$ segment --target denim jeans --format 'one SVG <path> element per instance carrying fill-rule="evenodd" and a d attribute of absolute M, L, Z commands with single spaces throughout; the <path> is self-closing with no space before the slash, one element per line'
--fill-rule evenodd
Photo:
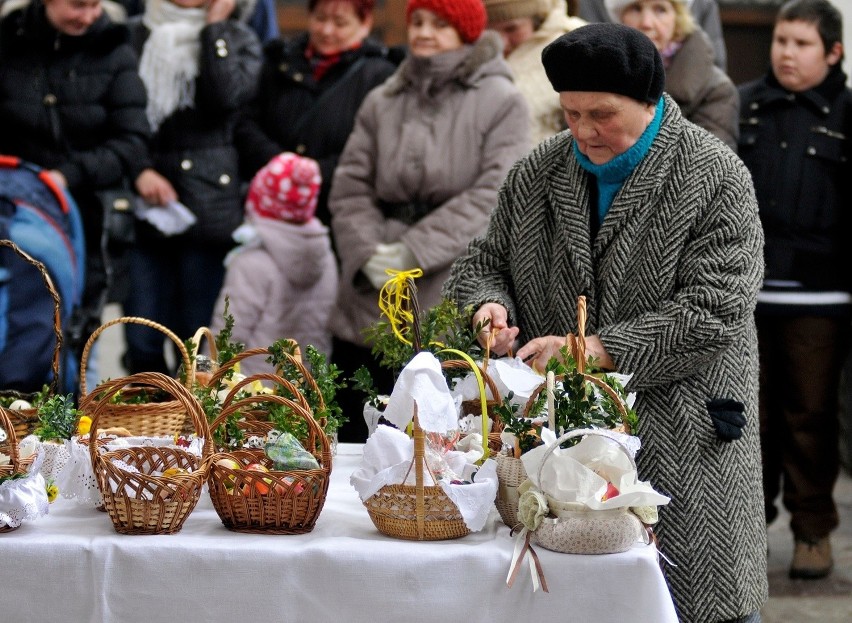
<path fill-rule="evenodd" d="M 130 280 L 127 298 L 124 306 L 125 314 L 153 320 L 172 331 L 182 341 L 192 336 L 199 327 L 209 325 L 216 300 L 223 282 L 225 269 L 222 263 L 227 250 L 177 238 L 153 242 L 143 241 L 130 252 L 128 273 Z M 128 348 L 126 362 L 129 372 L 155 371 L 170 373 L 164 355 L 164 341 L 168 339 L 162 332 L 137 324 L 126 324 L 125 329 Z"/>

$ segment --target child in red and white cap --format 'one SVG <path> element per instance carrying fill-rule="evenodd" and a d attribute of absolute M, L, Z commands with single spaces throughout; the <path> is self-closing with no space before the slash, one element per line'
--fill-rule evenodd
<path fill-rule="evenodd" d="M 267 347 L 279 338 L 293 338 L 303 348 L 309 344 L 330 357 L 331 340 L 327 325 L 335 300 L 337 285 L 337 270 L 328 229 L 314 216 L 321 182 L 320 170 L 316 161 L 286 151 L 270 160 L 252 179 L 245 204 L 245 222 L 233 235 L 241 245 L 226 261 L 228 271 L 210 324 L 214 333 L 224 326 L 225 296 L 230 300 L 229 310 L 234 318 L 233 340 L 244 343 L 247 348 Z M 249 358 L 242 363 L 242 371 L 246 374 L 272 370 L 261 358 Z"/>

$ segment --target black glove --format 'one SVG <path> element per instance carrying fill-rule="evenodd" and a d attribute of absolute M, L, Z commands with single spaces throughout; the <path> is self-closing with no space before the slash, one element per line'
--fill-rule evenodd
<path fill-rule="evenodd" d="M 707 402 L 708 411 L 718 436 L 722 440 L 728 442 L 739 439 L 742 435 L 742 430 L 746 423 L 746 419 L 743 414 L 744 410 L 744 404 L 732 399 L 715 399 Z"/>

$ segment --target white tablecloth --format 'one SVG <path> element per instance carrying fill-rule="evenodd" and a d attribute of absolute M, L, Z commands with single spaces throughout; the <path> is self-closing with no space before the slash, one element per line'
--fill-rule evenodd
<path fill-rule="evenodd" d="M 328 498 L 313 532 L 303 535 L 266 536 L 234 533 L 224 528 L 205 493 L 179 534 L 163 536 L 129 536 L 116 534 L 107 515 L 59 497 L 48 516 L 0 536 L 0 621 L 20 623 L 49 621 L 147 623 L 182 623 L 226 621 L 359 622 L 541 622 L 568 621 L 652 623 L 677 622 L 653 546 L 639 544 L 623 554 L 586 556 L 555 553 L 536 547 L 551 593 L 533 592 L 526 565 L 511 590 L 505 584 L 514 542 L 494 510 L 484 530 L 458 540 L 418 543 L 380 536 L 348 480 L 360 457 L 360 445 L 341 444 L 334 462 Z"/>

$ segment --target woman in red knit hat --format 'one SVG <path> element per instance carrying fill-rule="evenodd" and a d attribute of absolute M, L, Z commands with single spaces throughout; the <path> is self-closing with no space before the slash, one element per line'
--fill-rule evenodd
<path fill-rule="evenodd" d="M 369 368 L 381 390 L 390 390 L 391 374 L 377 365 L 364 341 L 362 330 L 379 320 L 378 291 L 388 278 L 387 269 L 405 270 L 420 267 L 424 274 L 417 282 L 419 304 L 425 309 L 439 303 L 441 287 L 454 260 L 461 255 L 471 239 L 484 232 L 504 176 L 529 145 L 529 122 L 525 100 L 513 83 L 511 73 L 502 55 L 502 43 L 498 34 L 484 31 L 486 14 L 481 0 L 409 0 L 407 7 L 409 56 L 391 77 L 368 95 L 359 111 L 354 129 L 335 172 L 329 204 L 341 271 L 337 309 L 331 320 L 334 362 L 349 376 L 363 364 Z M 349 428 L 341 429 L 341 441 L 364 440 L 367 428 L 361 419 L 350 415 Z M 350 414 L 361 407 L 363 395 L 340 391 L 337 402 Z"/>

